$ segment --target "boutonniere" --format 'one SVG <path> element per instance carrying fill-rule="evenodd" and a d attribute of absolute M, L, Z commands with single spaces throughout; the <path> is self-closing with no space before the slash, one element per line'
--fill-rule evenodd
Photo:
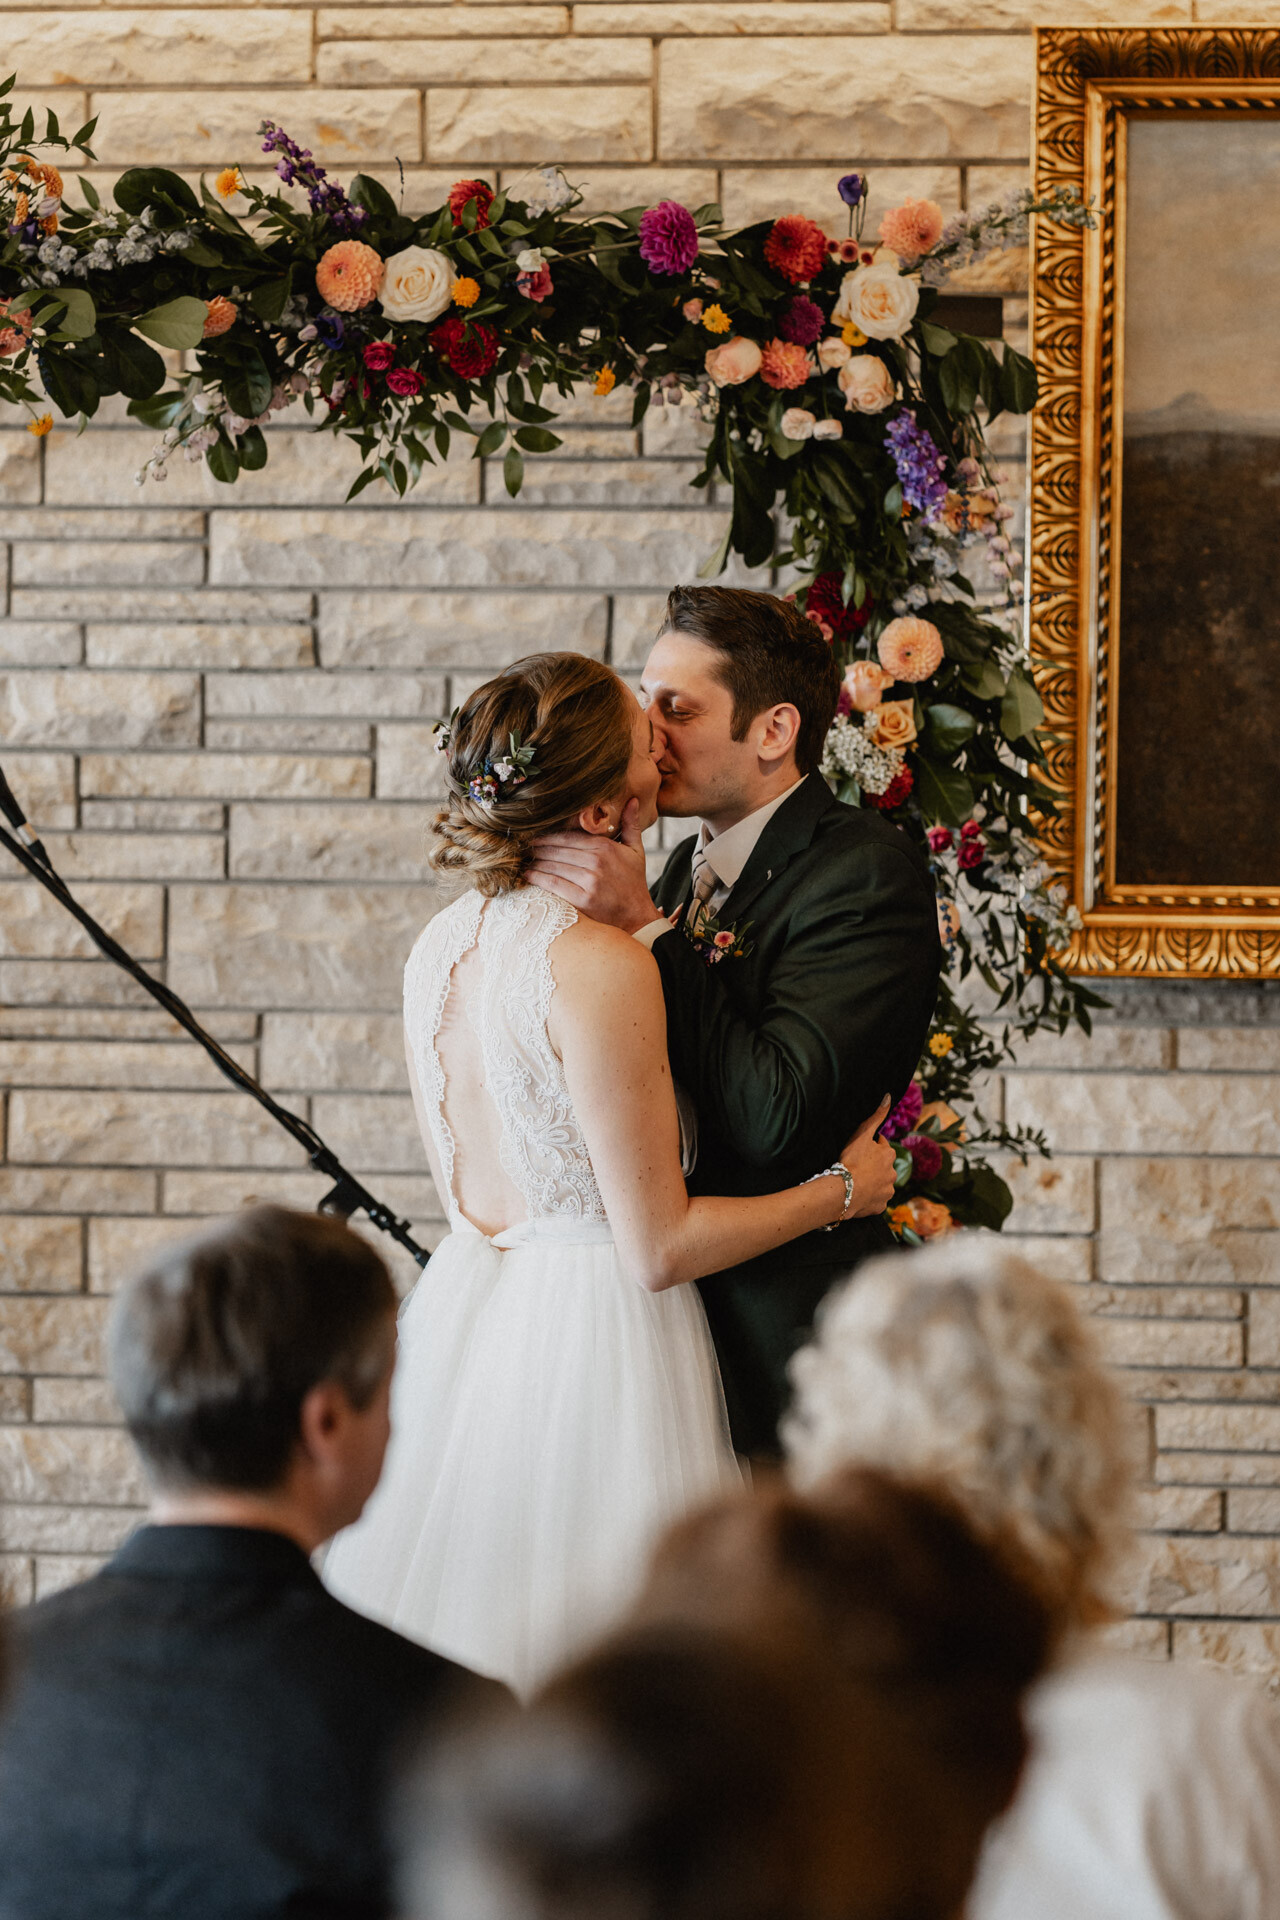
<path fill-rule="evenodd" d="M 714 915 L 704 914 L 698 924 L 696 932 L 685 927 L 686 938 L 707 965 L 714 965 L 725 959 L 746 957 L 753 947 L 746 937 L 751 922 L 740 928 L 722 925 Z M 672 925 L 678 924 L 683 913 L 683 908 L 672 918 Z"/>

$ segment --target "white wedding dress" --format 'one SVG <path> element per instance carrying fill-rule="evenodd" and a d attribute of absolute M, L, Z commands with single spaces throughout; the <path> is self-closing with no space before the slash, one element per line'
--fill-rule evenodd
<path fill-rule="evenodd" d="M 418 940 L 405 970 L 405 1021 L 450 1230 L 402 1310 L 392 1401 L 392 1440 L 382 1481 L 360 1522 L 336 1537 L 323 1576 L 338 1597 L 476 1671 L 503 1680 L 523 1695 L 608 1627 L 628 1602 L 656 1534 L 691 1506 L 741 1482 L 730 1444 L 716 1362 L 699 1296 L 690 1284 L 651 1294 L 623 1273 L 547 1021 L 554 991 L 550 947 L 577 918 L 574 910 L 541 889 L 525 888 L 487 900 L 471 891 L 438 915 Z M 510 1195 L 509 1225 L 486 1236 L 465 1215 L 468 1181 L 493 1184 L 495 1161 Z"/>

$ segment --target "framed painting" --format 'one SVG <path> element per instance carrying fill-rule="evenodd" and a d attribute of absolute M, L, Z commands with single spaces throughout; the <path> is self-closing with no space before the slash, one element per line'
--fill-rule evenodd
<path fill-rule="evenodd" d="M 1032 264 L 1032 333 L 1042 392 L 1031 426 L 1028 580 L 1031 642 L 1045 709 L 1050 783 L 1057 812 L 1040 820 L 1043 848 L 1083 917 L 1066 965 L 1079 974 L 1255 978 L 1280 975 L 1280 29 L 1042 30 L 1038 33 L 1035 187 L 1077 186 L 1097 220 L 1089 232 L 1037 221 Z"/>

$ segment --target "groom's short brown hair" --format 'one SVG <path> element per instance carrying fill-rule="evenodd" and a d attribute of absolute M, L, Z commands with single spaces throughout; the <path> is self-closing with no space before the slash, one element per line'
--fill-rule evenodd
<path fill-rule="evenodd" d="M 714 586 L 680 585 L 670 591 L 661 632 L 678 632 L 701 641 L 720 655 L 715 672 L 734 700 L 730 729 L 735 740 L 743 739 L 754 717 L 768 708 L 785 703 L 795 706 L 801 718 L 794 751 L 798 770 L 805 775 L 819 766 L 825 738 L 837 710 L 841 678 L 829 644 L 793 603 L 763 592 Z"/>

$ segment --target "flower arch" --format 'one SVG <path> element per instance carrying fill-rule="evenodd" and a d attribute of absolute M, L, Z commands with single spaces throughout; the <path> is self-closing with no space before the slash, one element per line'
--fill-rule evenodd
<path fill-rule="evenodd" d="M 955 263 L 1025 239 L 1033 214 L 1085 225 L 1090 213 L 1067 192 L 1036 203 L 1029 194 L 948 223 L 928 200 L 888 209 L 868 236 L 869 180 L 856 171 L 837 182 L 849 230 L 835 237 L 799 214 L 729 230 L 713 204 L 692 211 L 672 201 L 584 218 L 580 193 L 553 167 L 497 194 L 482 180 L 459 180 L 441 208 L 414 217 L 364 174 L 342 187 L 272 121 L 259 130 L 281 183 L 307 199 L 249 186 L 234 164 L 195 191 L 176 173 L 152 167 L 125 171 L 107 208 L 86 180 L 73 208 L 56 167 L 33 156 L 34 114 L 15 119 L 0 85 L 0 396 L 27 405 L 37 434 L 62 415 L 91 417 L 103 396 L 120 392 L 162 439 L 137 479 L 162 478 L 171 459 L 202 459 L 225 484 L 268 462 L 268 418 L 299 403 L 322 430 L 350 437 L 364 458 L 348 499 L 380 477 L 400 495 L 462 439 L 478 458 L 502 455 L 506 488 L 519 493 L 526 457 L 555 449 L 555 400 L 587 381 L 599 395 L 627 383 L 637 424 L 651 406 L 693 404 L 708 430 L 700 488 L 717 479 L 731 488 L 733 510 L 710 574 L 736 552 L 752 567 L 770 566 L 837 653 L 845 683 L 822 769 L 844 800 L 881 809 L 929 849 L 948 960 L 936 1021 L 917 1073 L 887 1130 L 899 1143 L 900 1199 L 890 1218 L 906 1239 L 926 1238 L 958 1222 L 999 1226 L 1011 1199 L 987 1152 L 1045 1150 L 1044 1140 L 982 1116 L 976 1084 L 1037 1028 L 1088 1022 L 1092 997 L 1059 967 L 1072 915 L 1037 855 L 1030 824 L 1050 806 L 1037 780 L 1041 710 L 1024 650 L 1008 505 L 984 430 L 1001 412 L 1026 413 L 1036 400 L 1035 368 L 1024 356 L 940 325 L 937 287 Z M 91 155 L 92 122 L 68 140 L 50 113 L 41 146 Z M 185 350 L 187 369 L 170 377 L 156 346 Z"/>

